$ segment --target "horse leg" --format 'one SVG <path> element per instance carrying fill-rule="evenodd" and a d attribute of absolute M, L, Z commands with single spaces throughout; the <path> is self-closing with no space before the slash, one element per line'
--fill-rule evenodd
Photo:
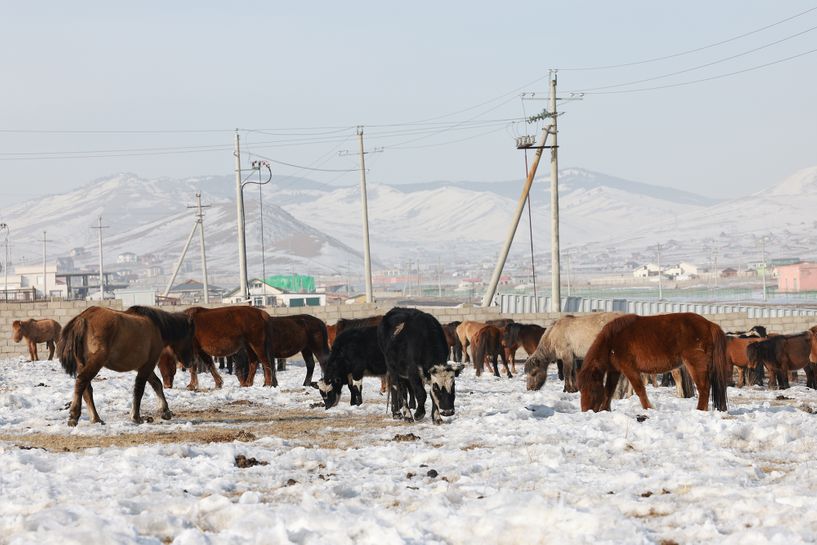
<path fill-rule="evenodd" d="M 500 356 L 502 359 L 503 366 L 506 372 L 506 374 L 508 378 L 512 378 L 513 376 L 509 367 L 508 359 L 505 356 L 505 355 L 504 351 L 500 351 Z M 511 359 L 511 361 L 516 361 L 513 359 Z M 515 366 L 514 368 L 514 374 L 515 372 Z"/>
<path fill-rule="evenodd" d="M 144 367 L 137 372 L 137 375 L 134 384 L 131 417 L 132 421 L 137 424 L 141 424 L 143 420 L 140 414 L 141 402 L 143 396 L 146 383 L 148 379 L 148 374 L 154 374 L 152 368 Z"/>
<path fill-rule="evenodd" d="M 575 365 L 575 361 L 573 355 L 571 355 L 563 359 L 564 389 L 565 392 L 574 393 L 578 391 Z"/>
<path fill-rule="evenodd" d="M 38 359 L 37 348 L 36 343 L 29 339 L 28 340 L 28 346 L 30 354 L 30 357 L 31 361 L 38 361 Z"/>
<path fill-rule="evenodd" d="M 634 361 L 619 361 L 620 370 L 627 378 L 630 382 L 644 409 L 654 408 L 648 398 L 640 373 L 635 367 Z"/>
<path fill-rule="evenodd" d="M 500 377 L 499 371 L 498 368 L 498 356 L 495 352 L 491 357 L 491 363 L 495 377 Z"/>
<path fill-rule="evenodd" d="M 306 376 L 303 383 L 303 386 L 309 386 L 312 384 L 312 380 L 315 364 L 312 352 L 308 349 L 304 349 L 301 353 L 305 363 L 306 369 Z"/>
<path fill-rule="evenodd" d="M 172 414 L 170 410 L 165 396 L 163 390 L 162 383 L 158 376 L 153 372 L 147 376 L 147 381 L 151 386 L 160 402 L 160 414 L 162 419 L 167 420 L 171 420 Z"/>
<path fill-rule="evenodd" d="M 711 387 L 709 373 L 709 365 L 714 365 L 714 362 L 707 361 L 705 357 L 693 359 L 684 359 L 684 363 L 689 373 L 693 380 L 698 391 L 698 396 L 697 409 L 705 411 L 708 409 L 710 390 Z"/>
<path fill-rule="evenodd" d="M 72 400 L 69 411 L 68 425 L 72 427 L 76 426 L 81 414 L 81 400 L 86 390 L 90 385 L 92 380 L 96 375 L 102 366 L 88 366 L 86 365 L 81 368 L 81 371 L 77 373 Z"/>
<path fill-rule="evenodd" d="M 55 350 L 55 343 L 52 339 L 46 342 L 49 353 L 48 360 L 52 362 L 53 358 Z"/>
<path fill-rule="evenodd" d="M 622 378 L 622 374 L 618 371 L 611 367 L 607 372 L 606 377 L 606 381 L 604 385 L 604 391 L 601 403 L 597 410 L 611 411 L 611 401 L 615 398 L 615 393 L 618 388 Z"/>
<path fill-rule="evenodd" d="M 388 375 L 384 375 L 380 377 L 381 384 L 380 391 L 381 395 L 385 393 L 387 393 L 386 392 L 388 388 Z"/>
<path fill-rule="evenodd" d="M 812 363 L 807 363 L 804 369 L 806 376 L 806 384 L 807 388 L 817 389 L 817 365 Z"/>
<path fill-rule="evenodd" d="M 264 371 L 264 386 L 271 387 L 277 387 L 278 383 L 274 361 L 270 362 L 271 355 L 266 353 L 263 338 L 261 342 L 254 342 L 250 344 L 250 347 L 260 362 Z"/>
<path fill-rule="evenodd" d="M 746 385 L 746 381 L 745 378 L 746 372 L 745 368 L 741 367 L 736 367 L 738 376 L 737 386 L 738 388 L 742 388 Z"/>
<path fill-rule="evenodd" d="M 90 415 L 90 419 L 91 423 L 98 423 L 104 425 L 105 423 L 100 417 L 95 407 L 93 396 L 93 388 L 91 383 L 89 382 L 85 389 L 83 393 L 83 398 L 85 402 Z"/>
<path fill-rule="evenodd" d="M 223 380 L 217 370 L 212 357 L 208 355 L 204 359 L 204 363 L 206 364 L 215 383 L 215 387 L 218 389 L 222 388 L 223 384 Z"/>
<path fill-rule="evenodd" d="M 563 363 L 561 359 L 557 359 L 556 361 L 557 369 L 557 374 L 559 379 L 564 381 L 565 380 L 564 367 Z"/>

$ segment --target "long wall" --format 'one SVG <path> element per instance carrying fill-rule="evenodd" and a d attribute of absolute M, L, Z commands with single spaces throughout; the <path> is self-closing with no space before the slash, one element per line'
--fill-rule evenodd
<path fill-rule="evenodd" d="M 42 318 L 52 318 L 63 324 L 88 307 L 99 303 L 80 301 L 61 301 L 33 303 L 0 303 L 0 358 L 19 356 L 29 357 L 25 343 L 15 344 L 12 340 L 12 322 L 17 319 Z M 522 313 L 501 315 L 499 307 L 428 307 L 423 309 L 436 317 L 443 323 L 458 320 L 474 320 L 481 321 L 506 317 L 518 322 L 531 323 L 548 326 L 562 315 L 557 313 Z M 796 333 L 817 324 L 815 317 L 784 317 L 759 319 L 751 318 L 746 313 L 726 313 L 705 316 L 718 324 L 726 331 L 746 330 L 755 325 L 764 325 L 771 331 L 782 333 Z M 309 313 L 331 324 L 341 318 L 361 318 L 387 312 L 391 306 L 375 304 L 366 304 L 297 308 L 270 308 L 265 310 L 275 316 Z M 104 306 L 116 309 L 122 309 L 121 300 L 105 301 Z M 48 356 L 42 344 L 38 350 L 41 359 Z M 181 310 L 185 307 L 164 307 L 168 310 Z M 216 304 L 209 307 L 225 306 Z"/>

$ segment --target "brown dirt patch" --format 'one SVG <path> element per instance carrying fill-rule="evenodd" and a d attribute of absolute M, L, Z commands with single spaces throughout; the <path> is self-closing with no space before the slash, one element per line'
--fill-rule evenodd
<path fill-rule="evenodd" d="M 337 415 L 331 411 L 301 410 L 278 410 L 257 405 L 230 404 L 210 410 L 175 412 L 172 422 L 191 422 L 195 428 L 191 430 L 179 430 L 171 431 L 159 424 L 143 423 L 138 432 L 107 436 L 92 436 L 70 435 L 67 425 L 65 435 L 40 433 L 0 434 L 0 441 L 8 442 L 23 448 L 40 448 L 52 451 L 75 451 L 89 448 L 124 447 L 147 444 L 198 443 L 249 441 L 264 437 L 275 437 L 295 441 L 301 446 L 312 448 L 350 448 L 357 445 L 357 430 L 367 430 L 406 426 L 407 424 L 396 422 L 384 415 Z M 81 420 L 79 426 L 90 426 L 87 420 Z"/>

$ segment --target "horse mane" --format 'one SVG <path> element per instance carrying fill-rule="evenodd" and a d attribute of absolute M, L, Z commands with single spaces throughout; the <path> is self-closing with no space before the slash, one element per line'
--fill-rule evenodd
<path fill-rule="evenodd" d="M 513 322 L 505 326 L 503 334 L 506 345 L 512 345 L 518 343 L 520 333 L 523 327 L 522 323 Z"/>
<path fill-rule="evenodd" d="M 156 308 L 136 305 L 138 306 L 132 306 L 125 311 L 126 313 L 141 316 L 150 319 L 159 330 L 162 338 L 166 343 L 178 341 L 183 339 L 191 335 L 193 330 L 193 325 L 191 317 L 186 312 L 180 312 L 170 313 Z"/>
<path fill-rule="evenodd" d="M 600 331 L 591 345 L 587 352 L 579 375 L 592 375 L 606 372 L 609 365 L 609 346 L 612 340 L 624 329 L 630 326 L 639 319 L 639 316 L 634 314 L 626 314 L 607 323 Z M 581 377 L 579 381 L 581 384 Z"/>

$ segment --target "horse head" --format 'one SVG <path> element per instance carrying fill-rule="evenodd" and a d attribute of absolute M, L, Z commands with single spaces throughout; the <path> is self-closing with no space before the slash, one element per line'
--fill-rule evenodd
<path fill-rule="evenodd" d="M 19 320 L 14 320 L 12 325 L 13 333 L 13 340 L 15 343 L 19 343 L 27 332 L 27 323 Z"/>

